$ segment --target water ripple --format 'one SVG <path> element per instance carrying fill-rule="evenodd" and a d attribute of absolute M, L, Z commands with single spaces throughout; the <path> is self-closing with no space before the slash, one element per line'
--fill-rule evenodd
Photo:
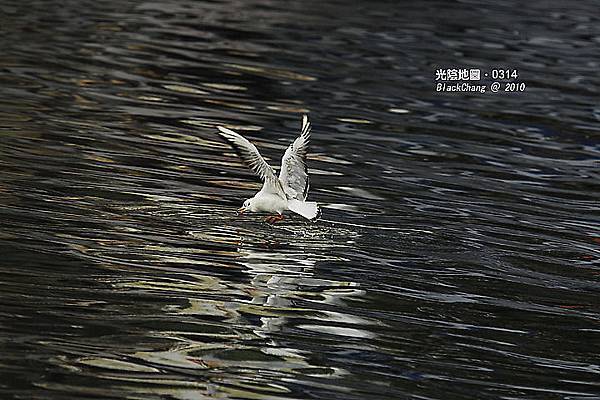
<path fill-rule="evenodd" d="M 1 4 L 0 119 L 0 253 L 3 257 L 0 287 L 1 398 L 164 398 L 343 399 L 596 398 L 599 368 L 589 345 L 599 341 L 598 160 L 595 44 L 600 36 L 590 1 L 574 7 L 555 1 L 528 4 L 414 3 L 398 7 L 375 2 L 342 7 L 333 0 L 318 3 L 153 1 L 68 1 L 58 8 L 39 1 Z M 309 114 L 314 126 L 308 163 L 312 176 L 310 197 L 322 205 L 323 217 L 316 225 L 293 216 L 274 226 L 263 223 L 263 215 L 235 216 L 235 209 L 261 186 L 214 130 L 218 124 L 238 130 L 254 142 L 274 166 L 297 133 L 302 114 Z M 473 68 L 517 68 L 528 89 L 525 93 L 488 95 L 433 92 L 435 69 L 457 65 Z"/>

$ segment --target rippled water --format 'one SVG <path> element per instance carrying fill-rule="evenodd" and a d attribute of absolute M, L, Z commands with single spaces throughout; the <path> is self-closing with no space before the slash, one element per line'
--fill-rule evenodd
<path fill-rule="evenodd" d="M 599 25 L 596 2 L 445 2 L 237 1 L 101 1 L 0 2 L 0 255 L 0 397 L 18 399 L 202 399 L 206 398 L 269 399 L 600 399 L 599 200 Z M 314 225 L 293 217 L 271 227 L 258 216 L 235 217 L 235 209 L 260 186 L 213 129 L 221 123 L 245 133 L 274 164 L 298 132 L 302 113 L 309 113 L 314 126 L 310 161 L 313 199 L 323 204 L 323 219 Z M 516 68 L 527 87 L 525 93 L 435 93 L 435 69 L 448 68 Z"/>

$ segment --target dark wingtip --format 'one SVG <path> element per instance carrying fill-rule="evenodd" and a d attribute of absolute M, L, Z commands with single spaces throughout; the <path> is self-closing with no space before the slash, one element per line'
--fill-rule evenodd
<path fill-rule="evenodd" d="M 322 214 L 321 208 L 318 205 L 317 208 L 317 215 L 313 218 L 309 220 L 313 223 L 315 223 L 321 218 Z"/>

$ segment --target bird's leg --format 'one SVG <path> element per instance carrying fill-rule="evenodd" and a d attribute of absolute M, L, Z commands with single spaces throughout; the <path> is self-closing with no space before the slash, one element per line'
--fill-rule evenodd
<path fill-rule="evenodd" d="M 265 219 L 265 221 L 271 224 L 273 224 L 280 221 L 284 219 L 283 215 L 276 215 L 274 216 L 267 216 Z"/>

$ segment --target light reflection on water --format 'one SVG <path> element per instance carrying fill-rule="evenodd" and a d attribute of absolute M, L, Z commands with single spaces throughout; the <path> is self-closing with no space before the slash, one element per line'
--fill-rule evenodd
<path fill-rule="evenodd" d="M 162 316 L 155 315 L 151 317 L 171 321 L 185 321 L 186 326 L 152 330 L 147 335 L 168 340 L 170 344 L 164 348 L 121 354 L 116 358 L 87 356 L 75 359 L 57 359 L 62 368 L 81 372 L 88 369 L 100 378 L 123 383 L 164 385 L 150 391 L 137 387 L 136 393 L 168 395 L 178 399 L 199 398 L 203 396 L 256 396 L 255 391 L 267 396 L 291 393 L 284 382 L 302 380 L 305 375 L 315 378 L 335 379 L 349 375 L 345 368 L 328 366 L 313 360 L 318 355 L 301 347 L 293 347 L 284 340 L 279 340 L 275 335 L 285 335 L 290 328 L 339 337 L 374 338 L 375 334 L 364 328 L 380 323 L 366 318 L 331 310 L 344 305 L 345 299 L 358 299 L 365 293 L 357 283 L 314 278 L 316 262 L 328 260 L 322 255 L 305 251 L 313 236 L 292 231 L 292 237 L 308 238 L 300 251 L 296 243 L 285 255 L 268 247 L 280 245 L 260 240 L 264 248 L 245 248 L 241 238 L 250 232 L 229 227 L 217 227 L 205 233 L 187 232 L 196 239 L 237 246 L 234 251 L 227 252 L 243 272 L 243 279 L 237 282 L 229 282 L 218 277 L 188 273 L 171 277 L 145 275 L 143 279 L 127 279 L 109 284 L 117 291 L 146 295 L 152 294 L 175 299 L 162 306 Z M 193 256 L 204 253 L 193 249 L 164 246 L 145 246 L 145 251 L 156 255 L 151 262 L 195 266 Z M 281 380 L 278 384 L 270 379 L 238 379 L 239 371 L 256 371 Z M 95 390 L 49 385 L 51 389 L 73 391 L 93 395 Z M 165 377 L 165 371 L 195 378 L 195 380 Z M 281 232 L 281 227 L 267 227 Z"/>

